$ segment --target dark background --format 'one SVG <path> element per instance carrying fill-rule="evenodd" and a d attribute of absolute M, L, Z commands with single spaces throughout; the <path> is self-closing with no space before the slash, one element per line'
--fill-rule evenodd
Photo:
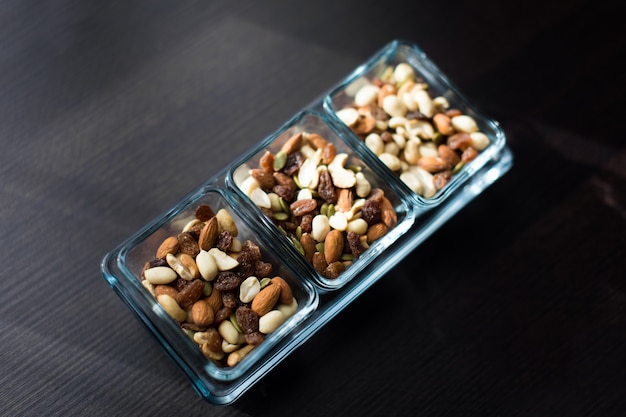
<path fill-rule="evenodd" d="M 0 416 L 252 415 L 497 416 L 626 416 L 626 176 L 624 55 L 626 43 L 622 3 L 584 0 L 506 2 L 483 0 L 468 2 L 309 1 L 147 1 L 11 0 L 0 3 L 0 240 L 2 257 L 0 299 Z M 201 399 L 103 280 L 98 266 L 106 253 L 210 177 L 336 83 L 386 43 L 398 37 L 417 43 L 468 97 L 503 126 L 515 158 L 513 169 L 466 207 L 231 406 L 214 406 Z"/>

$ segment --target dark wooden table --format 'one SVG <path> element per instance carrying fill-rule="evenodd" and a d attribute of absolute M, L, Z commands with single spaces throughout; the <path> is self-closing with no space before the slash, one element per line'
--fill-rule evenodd
<path fill-rule="evenodd" d="M 623 63 L 626 40 L 622 6 L 598 1 L 454 2 L 284 1 L 136 1 L 109 2 L 62 0 L 45 2 L 8 0 L 0 6 L 0 233 L 2 256 L 0 300 L 0 416 L 342 415 L 499 416 L 626 416 L 626 148 L 624 140 L 625 80 Z M 514 168 L 471 203 L 231 406 L 219 407 L 203 401 L 116 296 L 99 273 L 101 257 L 323 93 L 390 40 L 398 37 L 417 43 L 471 100 L 502 124 L 515 158 Z"/>

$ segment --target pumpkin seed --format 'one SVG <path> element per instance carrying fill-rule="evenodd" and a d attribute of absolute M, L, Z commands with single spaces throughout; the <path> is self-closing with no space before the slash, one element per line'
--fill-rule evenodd
<path fill-rule="evenodd" d="M 281 170 L 285 166 L 287 158 L 287 154 L 281 151 L 279 151 L 275 156 L 274 162 L 273 163 L 273 167 L 275 171 L 277 171 Z"/>

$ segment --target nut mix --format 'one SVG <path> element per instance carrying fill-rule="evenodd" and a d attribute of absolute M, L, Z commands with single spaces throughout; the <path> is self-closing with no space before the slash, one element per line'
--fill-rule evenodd
<path fill-rule="evenodd" d="M 166 238 L 156 250 L 154 259 L 146 263 L 142 272 L 142 284 L 157 300 L 163 308 L 200 347 L 204 355 L 219 365 L 232 367 L 297 311 L 298 305 L 288 281 L 278 276 L 272 277 L 272 264 L 264 262 L 259 246 L 249 240 L 242 243 L 237 239 L 238 229 L 227 209 L 221 209 L 215 214 L 210 206 L 203 204 L 195 210 L 195 219 L 186 224 L 180 234 Z"/>
<path fill-rule="evenodd" d="M 426 198 L 430 198 L 447 185 L 452 177 L 467 163 L 473 160 L 490 142 L 488 136 L 481 131 L 473 118 L 450 106 L 448 100 L 442 96 L 433 97 L 428 89 L 428 84 L 417 77 L 413 68 L 408 63 L 401 63 L 393 67 L 387 67 L 383 74 L 360 88 L 356 93 L 352 104 L 336 111 L 336 115 L 362 139 L 367 147 L 390 169 L 398 174 L 403 182 L 416 193 Z"/>
<path fill-rule="evenodd" d="M 394 207 L 380 188 L 373 188 L 359 166 L 346 166 L 349 154 L 339 152 L 333 143 L 316 133 L 299 132 L 292 135 L 275 155 L 267 149 L 259 161 L 259 168 L 250 169 L 247 176 L 238 184 L 240 188 L 288 238 L 319 274 L 329 279 L 335 279 L 375 241 L 396 225 L 397 217 Z"/>

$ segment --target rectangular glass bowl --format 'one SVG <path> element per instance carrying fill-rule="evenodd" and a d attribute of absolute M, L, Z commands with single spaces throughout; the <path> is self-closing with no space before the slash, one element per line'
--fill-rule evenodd
<path fill-rule="evenodd" d="M 299 113 L 240 159 L 235 161 L 227 177 L 227 184 L 233 188 L 269 230 L 276 241 L 281 241 L 294 258 L 298 258 L 303 269 L 307 270 L 316 284 L 327 290 L 337 290 L 356 277 L 359 272 L 409 229 L 414 219 L 409 193 L 371 156 L 361 157 L 362 149 L 356 149 L 343 139 L 349 133 L 345 126 L 331 123 L 327 115 L 307 110 Z M 330 245 L 325 233 L 317 232 L 325 222 L 327 230 L 340 231 L 344 241 L 350 229 L 364 238 L 375 235 L 380 228 L 387 230 L 381 237 L 371 241 L 359 256 L 354 257 L 347 244 L 342 241 L 345 270 L 337 276 L 330 276 L 320 268 L 316 268 L 300 242 L 302 234 L 308 234 L 315 243 L 324 246 L 324 252 Z M 252 168 L 261 172 L 262 158 L 269 156 L 270 161 L 276 161 L 292 142 L 297 138 L 299 143 L 295 150 L 289 154 L 286 164 L 266 166 L 264 176 L 280 175 L 292 178 L 296 192 L 280 192 L 285 187 L 276 182 L 274 189 L 270 188 L 271 182 L 264 188 L 250 174 Z M 393 216 L 366 216 L 366 210 L 357 208 L 362 205 L 373 206 L 372 202 L 362 203 L 380 191 L 384 193 L 385 209 L 393 209 Z M 287 207 L 304 200 L 316 202 L 313 210 L 309 212 L 309 219 L 313 217 L 311 230 L 306 227 L 302 230 L 295 229 L 303 217 Z M 321 145 L 315 155 L 313 143 L 319 139 L 337 154 L 332 159 L 317 161 L 322 153 Z M 333 196 L 324 198 L 323 189 L 328 189 L 328 181 L 308 180 L 306 165 L 311 168 L 307 172 L 317 171 L 315 178 L 325 175 L 332 183 Z M 302 167 L 295 169 L 290 162 L 299 154 Z M 281 204 L 271 202 L 268 194 L 276 199 L 282 199 Z M 347 210 L 344 201 L 353 202 L 351 210 Z M 349 199 L 336 198 L 343 191 Z M 273 190 L 285 197 L 278 196 Z M 303 183 L 305 176 L 308 183 Z"/>
<path fill-rule="evenodd" d="M 356 69 L 324 98 L 323 105 L 326 111 L 342 123 L 351 123 L 354 112 L 348 111 L 349 122 L 345 117 L 340 117 L 342 109 L 351 108 L 360 109 L 360 119 L 351 127 L 352 139 L 363 143 L 369 132 L 379 134 L 400 132 L 406 142 L 406 146 L 400 149 L 399 155 L 403 165 L 395 174 L 404 176 L 419 171 L 423 182 L 428 180 L 417 166 L 430 167 L 437 170 L 442 158 L 416 163 L 414 147 L 409 157 L 405 157 L 409 141 L 407 137 L 417 137 L 425 147 L 424 156 L 434 155 L 438 158 L 442 153 L 433 152 L 432 144 L 455 144 L 457 156 L 461 156 L 461 149 L 467 147 L 461 135 L 457 135 L 455 140 L 449 140 L 455 133 L 466 133 L 472 137 L 472 148 L 478 148 L 478 153 L 472 161 L 451 165 L 452 176 L 443 188 L 437 188 L 419 193 L 413 188 L 419 205 L 428 207 L 437 206 L 505 147 L 505 135 L 499 124 L 486 116 L 470 103 L 426 55 L 421 49 L 412 43 L 396 40 L 384 47 L 369 60 Z M 364 116 L 369 113 L 375 115 L 384 113 L 393 127 L 378 124 L 371 131 L 364 121 L 377 119 Z M 446 111 L 454 109 L 463 117 L 451 118 L 454 126 L 450 129 L 450 121 L 445 119 Z M 367 152 L 380 156 L 381 148 L 375 145 L 365 147 Z M 440 123 L 447 130 L 440 130 L 433 121 L 434 115 L 443 119 Z M 403 122 L 402 117 L 412 120 L 410 128 Z M 376 88 L 382 91 L 375 97 Z M 376 109 L 370 112 L 372 104 Z M 380 79 L 385 81 L 381 87 Z M 430 100 L 424 96 L 425 91 Z M 410 130 L 413 134 L 404 133 Z"/>
<path fill-rule="evenodd" d="M 318 295 L 309 281 L 301 279 L 303 273 L 284 260 L 283 254 L 277 252 L 262 231 L 252 222 L 244 221 L 251 218 L 244 207 L 239 207 L 230 200 L 223 189 L 212 187 L 204 187 L 179 203 L 165 215 L 141 230 L 120 247 L 118 251 L 103 264 L 105 276 L 132 310 L 142 319 L 170 355 L 182 366 L 195 384 L 204 384 L 208 378 L 227 381 L 242 377 L 252 366 L 259 366 L 268 359 L 268 352 L 314 311 L 318 302 Z M 199 205 L 208 205 L 216 213 L 221 209 L 226 209 L 234 221 L 238 232 L 236 238 L 242 244 L 250 240 L 258 245 L 263 260 L 273 266 L 268 278 L 280 276 L 289 284 L 297 304 L 297 311 L 289 317 L 274 331 L 268 334 L 263 341 L 234 366 L 227 366 L 204 356 L 199 345 L 192 340 L 192 333 L 185 332 L 176 320 L 171 317 L 153 295 L 154 286 L 147 283 L 142 274 L 149 262 L 155 261 L 157 251 L 163 241 L 170 236 L 178 236 L 195 218 L 195 211 Z M 202 283 L 209 282 L 214 286 L 217 281 L 214 276 L 210 281 L 197 277 Z M 239 273 L 238 266 L 230 272 Z M 113 274 L 112 264 L 119 273 Z M 239 290 L 234 290 L 235 295 L 239 297 Z"/>
<path fill-rule="evenodd" d="M 360 295 L 375 283 L 474 198 L 508 171 L 512 165 L 512 154 L 506 145 L 505 136 L 497 122 L 486 117 L 467 101 L 416 45 L 402 41 L 393 41 L 314 102 L 295 113 L 294 117 L 211 178 L 161 216 L 144 227 L 104 257 L 101 266 L 103 276 L 117 294 L 189 380 L 197 393 L 209 402 L 222 405 L 232 403 Z M 289 283 L 298 306 L 297 311 L 234 366 L 225 366 L 207 358 L 198 345 L 165 310 L 150 291 L 155 288 L 143 285 L 144 267 L 156 257 L 157 249 L 165 239 L 193 226 L 196 208 L 203 203 L 208 205 L 215 211 L 227 208 L 238 229 L 239 242 L 250 239 L 258 245 L 265 261 L 273 265 L 272 277 L 278 274 Z M 258 193 L 253 195 L 254 184 L 249 178 L 251 169 L 263 167 L 272 172 L 266 154 L 271 153 L 275 160 L 279 152 L 300 143 L 303 137 L 308 144 L 318 144 L 302 152 L 312 159 L 317 146 L 329 148 L 325 156 L 346 153 L 338 159 L 343 168 L 364 175 L 372 189 L 380 188 L 396 216 L 396 224 L 353 260 L 344 260 L 348 266 L 335 278 L 324 277 L 302 254 L 305 248 L 288 238 L 272 219 L 278 212 L 283 220 L 296 208 L 272 197 L 270 209 L 257 206 L 265 197 Z M 428 84 L 428 89 L 435 92 L 465 115 L 469 115 L 490 141 L 471 162 L 460 166 L 447 185 L 428 199 L 418 195 L 392 170 L 336 115 L 337 111 L 352 103 L 357 90 L 375 78 L 383 76 L 399 63 L 408 64 L 419 78 Z M 357 206 L 349 217 L 367 217 L 373 224 L 377 216 L 371 212 L 363 214 L 363 207 Z M 343 188 L 351 188 L 343 175 L 336 179 Z M 321 191 L 314 187 L 310 197 L 315 198 Z M 327 217 L 335 212 L 327 205 L 325 211 Z M 329 158 L 320 170 L 330 169 Z M 297 193 L 303 185 L 298 174 Z M 285 170 L 279 157 L 276 168 Z M 330 146 L 310 134 L 320 135 Z M 259 182 L 268 179 L 257 172 Z M 301 196 L 308 201 L 309 196 L 305 190 Z M 307 176 L 305 168 L 305 182 L 314 180 Z M 321 215 L 324 208 L 316 203 Z"/>

